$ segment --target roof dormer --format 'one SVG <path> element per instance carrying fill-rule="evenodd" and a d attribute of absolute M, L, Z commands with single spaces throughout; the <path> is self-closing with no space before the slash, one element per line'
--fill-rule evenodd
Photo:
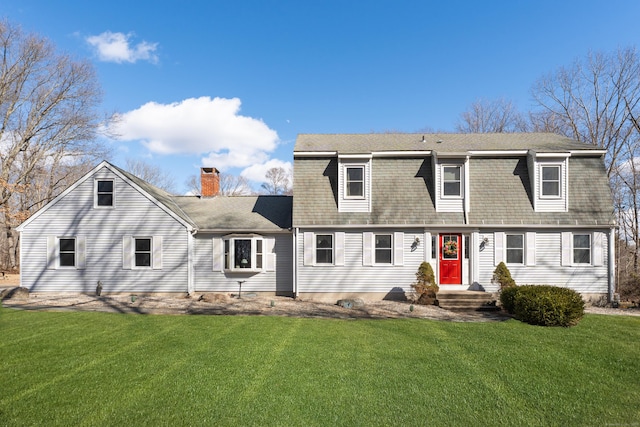
<path fill-rule="evenodd" d="M 557 152 L 549 153 L 545 153 L 530 151 L 528 154 L 528 166 L 531 183 L 531 187 L 533 191 L 533 198 L 534 208 L 536 212 L 567 212 L 569 207 L 568 186 L 568 159 L 571 153 L 561 153 Z"/>

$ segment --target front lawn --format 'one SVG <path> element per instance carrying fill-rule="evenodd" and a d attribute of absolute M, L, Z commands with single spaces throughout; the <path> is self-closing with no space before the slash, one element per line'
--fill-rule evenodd
<path fill-rule="evenodd" d="M 226 316 L 155 316 L 70 312 L 29 312 L 0 308 L 0 425 L 365 425 L 581 425 L 632 424 L 640 422 L 640 317 L 588 315 L 574 328 L 547 328 L 530 326 L 513 320 L 496 323 L 456 323 L 414 319 L 392 320 L 343 320 Z"/>

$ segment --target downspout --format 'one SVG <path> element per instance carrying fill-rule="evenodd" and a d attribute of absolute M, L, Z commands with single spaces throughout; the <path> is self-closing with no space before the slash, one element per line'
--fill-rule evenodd
<path fill-rule="evenodd" d="M 298 296 L 298 287 L 297 262 L 298 264 L 297 238 L 299 229 L 294 227 L 293 232 L 293 240 L 292 238 L 293 246 L 293 263 L 292 261 L 293 269 L 293 296 L 295 300 Z"/>
<path fill-rule="evenodd" d="M 609 242 L 608 246 L 609 250 L 608 257 L 608 284 L 609 302 L 613 302 L 613 296 L 615 289 L 615 279 L 616 281 L 615 272 L 615 248 L 616 244 L 615 239 L 615 227 L 611 227 L 609 233 Z"/>
<path fill-rule="evenodd" d="M 194 254 L 194 237 L 197 233 L 197 229 L 192 229 L 188 235 L 188 263 L 187 261 L 188 275 L 187 292 L 190 297 L 195 291 L 194 284 L 194 260 L 193 262 Z"/>

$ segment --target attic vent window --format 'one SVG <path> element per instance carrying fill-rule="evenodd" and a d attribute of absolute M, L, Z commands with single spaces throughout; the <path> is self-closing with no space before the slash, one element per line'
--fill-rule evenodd
<path fill-rule="evenodd" d="M 114 207 L 114 180 L 97 180 L 95 184 L 95 207 Z"/>

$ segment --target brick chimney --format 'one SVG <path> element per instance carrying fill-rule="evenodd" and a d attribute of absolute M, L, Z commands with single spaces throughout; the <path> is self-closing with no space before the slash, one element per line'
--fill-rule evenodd
<path fill-rule="evenodd" d="M 218 195 L 220 190 L 219 175 L 220 172 L 215 168 L 209 167 L 201 167 L 201 197 L 214 197 Z"/>

